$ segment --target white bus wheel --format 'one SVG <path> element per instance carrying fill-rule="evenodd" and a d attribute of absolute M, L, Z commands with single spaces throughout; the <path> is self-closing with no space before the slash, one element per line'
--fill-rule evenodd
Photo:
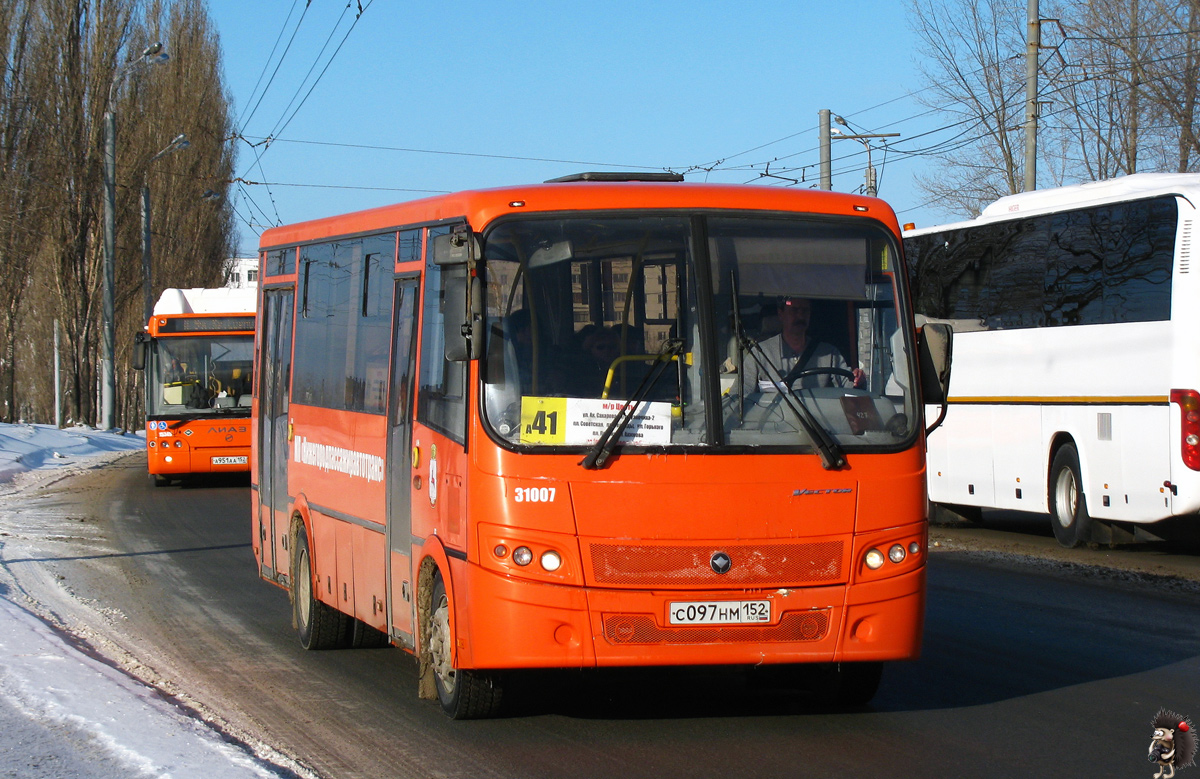
<path fill-rule="evenodd" d="M 1065 444 L 1055 453 L 1050 470 L 1050 506 L 1052 527 L 1056 538 L 1061 545 L 1067 548 L 1075 548 L 1089 540 L 1091 520 L 1087 510 L 1076 448 L 1071 444 Z"/>

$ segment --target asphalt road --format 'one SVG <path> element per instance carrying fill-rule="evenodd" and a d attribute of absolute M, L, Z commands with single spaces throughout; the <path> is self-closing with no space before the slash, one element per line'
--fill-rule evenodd
<path fill-rule="evenodd" d="M 266 742 L 323 777 L 605 777 L 765 777 L 1102 775 L 1153 776 L 1146 758 L 1151 718 L 1162 705 L 1200 718 L 1200 589 L 1143 576 L 1132 580 L 1085 567 L 1025 563 L 1015 555 L 987 555 L 950 541 L 931 555 L 924 658 L 887 667 L 880 693 L 868 708 L 823 710 L 801 693 L 761 688 L 739 671 L 716 669 L 527 674 L 519 679 L 523 693 L 506 719 L 452 723 L 434 704 L 416 699 L 416 661 L 395 649 L 305 652 L 293 636 L 286 593 L 258 579 L 249 542 L 249 490 L 245 480 L 154 489 L 146 480 L 143 457 L 133 456 L 32 497 L 30 510 L 61 518 L 64 533 L 47 556 L 6 562 L 26 593 L 47 600 L 63 621 L 85 624 L 97 651 L 114 653 L 143 677 L 224 723 L 230 734 Z M 74 604 L 55 606 L 52 600 L 62 589 L 74 594 Z"/>

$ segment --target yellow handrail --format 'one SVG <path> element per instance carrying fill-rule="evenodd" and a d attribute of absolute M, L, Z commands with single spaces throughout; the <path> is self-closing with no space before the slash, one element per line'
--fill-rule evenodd
<path fill-rule="evenodd" d="M 648 361 L 652 362 L 661 359 L 662 355 L 654 354 L 637 354 L 633 355 L 623 355 L 613 360 L 607 373 L 602 392 L 601 399 L 607 399 L 615 375 L 615 371 L 620 363 L 632 361 Z M 686 365 L 691 366 L 693 362 L 692 352 L 681 355 L 670 355 L 668 359 L 676 361 L 682 357 Z"/>

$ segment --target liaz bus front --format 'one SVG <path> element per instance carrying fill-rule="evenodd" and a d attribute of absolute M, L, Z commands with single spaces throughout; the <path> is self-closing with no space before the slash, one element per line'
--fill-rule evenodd
<path fill-rule="evenodd" d="M 923 624 L 927 544 L 924 439 L 917 336 L 912 324 L 895 216 L 880 200 L 846 195 L 753 187 L 566 181 L 519 191 L 495 209 L 482 204 L 470 223 L 435 239 L 427 272 L 417 409 L 444 398 L 446 372 L 470 364 L 465 421 L 447 415 L 445 425 L 466 430 L 466 454 L 460 461 L 436 427 L 413 428 L 414 514 L 452 499 L 469 520 L 424 543 L 447 550 L 433 575 L 453 579 L 434 588 L 425 653 L 442 705 L 455 716 L 474 716 L 466 700 L 498 684 L 493 668 L 707 665 L 820 665 L 841 700 L 863 701 L 874 695 L 883 662 L 917 657 Z M 926 364 L 948 372 L 948 344 L 941 353 L 925 348 Z"/>
<path fill-rule="evenodd" d="M 145 368 L 148 469 L 157 487 L 189 474 L 249 471 L 251 399 L 255 313 L 255 289 L 209 289 L 164 289 L 144 332 L 137 335 L 135 368 Z"/>

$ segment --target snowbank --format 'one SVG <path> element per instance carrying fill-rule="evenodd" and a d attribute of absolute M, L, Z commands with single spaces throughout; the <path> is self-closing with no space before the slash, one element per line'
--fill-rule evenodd
<path fill-rule="evenodd" d="M 62 430 L 46 425 L 0 425 L 0 493 L 0 674 L 0 759 L 0 776 L 26 779 L 54 776 L 64 779 L 107 779 L 112 776 L 175 777 L 204 777 L 208 779 L 275 779 L 308 775 L 281 766 L 226 737 L 155 690 L 94 656 L 20 604 L 23 597 L 6 571 L 14 539 L 4 529 L 4 522 L 28 510 L 23 497 L 73 473 L 99 466 L 144 447 L 144 437 L 82 428 Z M 22 546 L 17 554 L 27 556 L 34 550 Z M 36 533 L 21 542 L 38 544 Z"/>
<path fill-rule="evenodd" d="M 83 459 L 107 453 L 120 453 L 145 448 L 144 433 L 128 434 L 117 432 L 103 432 L 85 427 L 59 429 L 51 425 L 21 424 L 0 424 L 0 483 L 11 481 L 16 475 L 32 470 L 50 469 L 77 464 Z"/>

